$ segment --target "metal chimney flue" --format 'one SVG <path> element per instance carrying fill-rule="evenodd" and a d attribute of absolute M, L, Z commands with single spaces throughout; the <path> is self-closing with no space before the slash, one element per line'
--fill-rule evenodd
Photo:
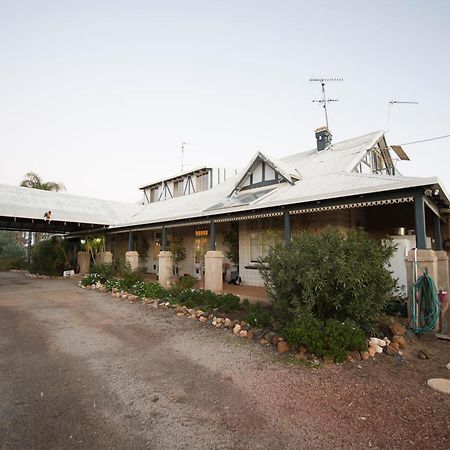
<path fill-rule="evenodd" d="M 326 126 L 319 128 L 315 130 L 315 134 L 317 145 L 317 151 L 319 152 L 327 149 L 331 147 L 332 135 L 329 130 Z"/>

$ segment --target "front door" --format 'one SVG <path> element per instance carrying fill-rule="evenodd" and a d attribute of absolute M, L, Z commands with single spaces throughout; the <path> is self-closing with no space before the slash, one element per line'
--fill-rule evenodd
<path fill-rule="evenodd" d="M 204 279 L 204 257 L 208 249 L 208 237 L 201 236 L 203 237 L 195 237 L 194 242 L 194 274 L 195 278 L 200 279 Z"/>

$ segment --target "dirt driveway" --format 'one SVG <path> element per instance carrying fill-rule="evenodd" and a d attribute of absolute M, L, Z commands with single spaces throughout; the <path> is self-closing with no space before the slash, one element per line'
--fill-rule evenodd
<path fill-rule="evenodd" d="M 0 273 L 0 449 L 30 449 L 34 448 L 57 449 L 73 448 L 98 449 L 223 449 L 398 448 L 449 449 L 449 397 L 427 388 L 425 375 L 413 365 L 398 362 L 387 356 L 374 361 L 325 366 L 318 369 L 289 364 L 269 351 L 221 330 L 210 329 L 195 321 L 176 317 L 172 310 L 160 310 L 141 304 L 130 304 L 97 292 L 78 289 L 73 281 L 30 279 L 21 274 Z M 450 375 L 440 361 L 434 369 L 436 378 Z"/>

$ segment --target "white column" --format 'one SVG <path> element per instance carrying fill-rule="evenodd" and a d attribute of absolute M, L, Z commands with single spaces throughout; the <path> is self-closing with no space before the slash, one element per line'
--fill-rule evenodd
<path fill-rule="evenodd" d="M 210 290 L 214 292 L 221 292 L 223 289 L 223 263 L 224 255 L 222 251 L 211 251 L 206 252 L 205 259 L 205 289 Z"/>
<path fill-rule="evenodd" d="M 170 279 L 173 273 L 173 257 L 172 252 L 168 251 L 160 251 L 158 257 L 159 264 L 158 279 L 159 282 L 164 288 L 168 288 L 170 285 Z"/>
<path fill-rule="evenodd" d="M 107 251 L 102 251 L 104 252 L 99 252 L 96 256 L 96 262 L 102 264 L 111 264 L 112 262 L 112 258 L 113 256 L 111 252 Z"/>
<path fill-rule="evenodd" d="M 125 258 L 127 262 L 129 262 L 132 271 L 138 270 L 138 263 L 139 255 L 137 251 L 127 251 L 125 254 Z"/>
<path fill-rule="evenodd" d="M 84 251 L 79 251 L 77 254 L 77 264 L 79 268 L 79 273 L 81 274 L 85 274 L 89 273 L 90 265 L 90 256 L 88 252 Z"/>

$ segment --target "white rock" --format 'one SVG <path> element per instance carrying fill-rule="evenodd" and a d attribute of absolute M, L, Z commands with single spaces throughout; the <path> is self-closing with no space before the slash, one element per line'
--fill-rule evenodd
<path fill-rule="evenodd" d="M 377 345 L 381 347 L 387 346 L 386 345 L 386 341 L 381 339 L 375 338 L 377 337 L 373 337 L 369 339 L 369 345 L 373 346 Z"/>
<path fill-rule="evenodd" d="M 240 324 L 236 324 L 233 329 L 233 333 L 237 335 L 241 331 L 241 327 L 242 328 Z"/>
<path fill-rule="evenodd" d="M 436 378 L 432 379 L 427 380 L 428 387 L 429 386 L 434 389 L 443 393 L 450 394 L 450 379 Z"/>

